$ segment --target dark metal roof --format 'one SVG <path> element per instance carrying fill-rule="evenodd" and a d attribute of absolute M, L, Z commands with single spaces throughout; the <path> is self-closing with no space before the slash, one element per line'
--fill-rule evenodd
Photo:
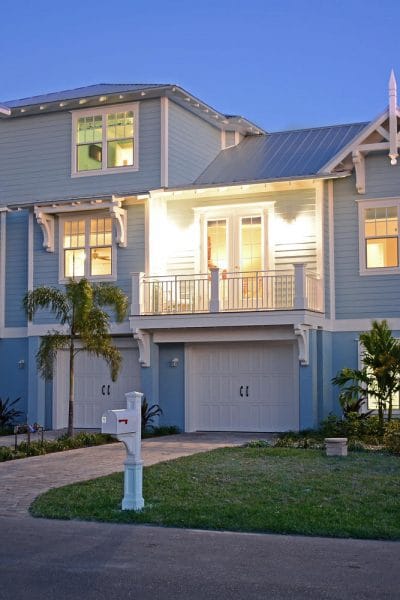
<path fill-rule="evenodd" d="M 311 176 L 315 174 L 369 124 L 364 122 L 351 124 L 278 132 L 264 135 L 248 136 L 237 146 L 222 151 L 198 178 L 195 183 L 201 185 L 211 184 L 255 181 L 262 180 Z"/>
<path fill-rule="evenodd" d="M 1 104 L 10 108 L 15 108 L 51 102 L 63 101 L 94 96 L 120 93 L 127 92 L 139 92 L 144 90 L 167 87 L 171 84 L 114 84 L 102 83 L 93 85 L 55 92 L 26 98 L 1 102 Z"/>

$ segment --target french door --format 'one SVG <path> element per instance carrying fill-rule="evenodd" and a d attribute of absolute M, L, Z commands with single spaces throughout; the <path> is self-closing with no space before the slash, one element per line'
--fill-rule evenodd
<path fill-rule="evenodd" d="M 221 283 L 220 295 L 225 310 L 255 308 L 264 293 L 263 287 L 265 283 L 261 274 L 267 267 L 268 263 L 267 240 L 267 211 L 244 210 L 233 213 L 223 213 L 212 215 L 207 215 L 204 220 L 203 233 L 203 268 L 209 270 L 216 267 L 220 269 Z"/>

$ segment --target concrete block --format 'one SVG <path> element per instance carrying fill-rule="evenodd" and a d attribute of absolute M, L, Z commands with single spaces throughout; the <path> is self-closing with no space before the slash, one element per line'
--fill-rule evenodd
<path fill-rule="evenodd" d="M 347 438 L 325 438 L 326 456 L 347 456 L 348 452 L 347 444 L 348 440 Z"/>

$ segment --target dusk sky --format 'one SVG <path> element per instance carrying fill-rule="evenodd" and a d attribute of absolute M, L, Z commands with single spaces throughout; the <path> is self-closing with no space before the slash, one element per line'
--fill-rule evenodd
<path fill-rule="evenodd" d="M 269 131 L 370 120 L 383 110 L 387 103 L 387 84 L 391 67 L 395 70 L 400 84 L 400 63 L 399 42 L 400 0 L 202 0 L 198 2 L 179 0 L 71 0 L 64 2 L 49 0 L 0 0 L 0 101 L 103 82 L 130 83 L 177 83 L 221 112 L 244 115 Z"/>

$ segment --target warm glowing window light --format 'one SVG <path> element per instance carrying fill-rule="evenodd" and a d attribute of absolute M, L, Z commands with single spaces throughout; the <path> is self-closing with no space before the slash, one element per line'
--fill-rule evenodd
<path fill-rule="evenodd" d="M 366 250 L 366 264 L 367 268 L 372 268 L 395 267 L 399 266 L 398 251 L 398 222 L 397 207 L 365 208 L 364 217 L 364 227 Z"/>

